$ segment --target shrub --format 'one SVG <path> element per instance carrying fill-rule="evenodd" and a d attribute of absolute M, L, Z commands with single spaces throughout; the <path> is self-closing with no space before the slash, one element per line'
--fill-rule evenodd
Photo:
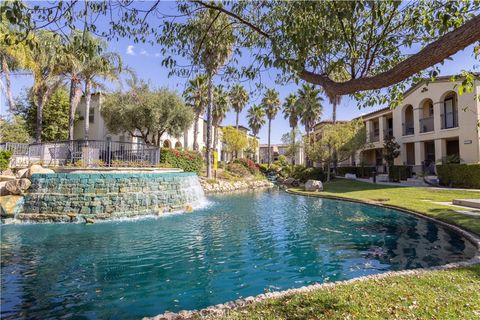
<path fill-rule="evenodd" d="M 351 174 L 355 174 L 357 177 L 362 178 L 367 178 L 371 177 L 376 168 L 371 166 L 347 166 L 343 167 L 337 167 L 337 174 L 341 176 L 343 176 L 348 173 Z"/>
<path fill-rule="evenodd" d="M 198 152 L 192 151 L 183 151 L 172 149 L 166 148 L 162 148 L 160 154 L 160 163 L 164 163 L 173 167 L 182 169 L 187 172 L 198 172 L 202 169 L 203 163 L 203 159 L 202 155 Z"/>
<path fill-rule="evenodd" d="M 412 177 L 412 166 L 394 165 L 389 167 L 389 179 L 393 181 L 407 180 L 407 179 Z"/>
<path fill-rule="evenodd" d="M 480 188 L 480 164 L 444 164 L 436 166 L 437 174 L 441 185 L 464 188 Z"/>
<path fill-rule="evenodd" d="M 0 171 L 4 171 L 4 170 L 8 169 L 11 157 L 14 154 L 10 151 L 6 150 L 1 150 L 0 153 Z"/>
<path fill-rule="evenodd" d="M 265 174 L 269 172 L 269 169 L 268 164 L 259 164 L 258 167 L 260 171 L 260 172 Z"/>
<path fill-rule="evenodd" d="M 228 171 L 234 175 L 240 177 L 242 177 L 250 175 L 250 171 L 247 168 L 240 164 L 235 162 L 227 165 L 227 171 Z"/>
<path fill-rule="evenodd" d="M 454 155 L 449 155 L 444 157 L 438 161 L 436 162 L 440 162 L 442 164 L 458 164 L 462 162 L 462 160 L 459 156 L 458 154 L 452 154 Z"/>
<path fill-rule="evenodd" d="M 257 167 L 253 161 L 249 159 L 245 159 L 241 158 L 243 159 L 237 159 L 233 161 L 233 163 L 237 163 L 243 166 L 250 171 L 251 174 L 255 174 L 258 172 L 258 168 Z"/>
<path fill-rule="evenodd" d="M 301 168 L 297 169 L 297 171 L 293 173 L 292 177 L 304 183 L 308 180 L 317 180 L 326 181 L 327 176 L 323 169 L 321 168 L 314 167 L 312 168 L 306 168 L 302 170 L 301 169 Z"/>

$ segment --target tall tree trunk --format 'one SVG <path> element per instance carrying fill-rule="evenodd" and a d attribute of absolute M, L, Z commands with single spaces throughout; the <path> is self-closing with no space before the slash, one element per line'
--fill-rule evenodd
<path fill-rule="evenodd" d="M 333 105 L 332 112 L 332 122 L 333 126 L 336 126 L 337 122 L 337 105 L 340 99 L 340 97 L 337 97 L 337 95 L 333 101 L 332 107 Z M 333 162 L 333 170 L 335 175 L 336 175 L 338 163 L 337 151 L 336 148 L 333 148 L 333 152 L 332 156 Z M 329 170 L 330 172 L 330 167 Z"/>
<path fill-rule="evenodd" d="M 70 85 L 70 90 L 69 101 L 70 105 L 69 116 L 69 139 L 70 141 L 74 140 L 74 122 L 76 110 L 80 101 L 81 97 L 81 92 L 80 79 L 77 77 L 72 77 Z"/>
<path fill-rule="evenodd" d="M 268 122 L 268 165 L 270 168 L 271 160 L 271 119 L 269 119 Z"/>
<path fill-rule="evenodd" d="M 7 98 L 9 105 L 9 111 L 13 114 L 15 110 L 15 104 L 12 93 L 10 71 L 7 63 L 5 58 L 3 58 L 2 61 L 2 72 L 4 73 L 5 77 L 5 94 Z M 15 121 L 15 117 L 13 115 L 13 121 Z"/>
<path fill-rule="evenodd" d="M 43 91 L 43 90 L 35 96 L 37 96 L 37 110 L 36 123 L 35 142 L 37 143 L 41 143 L 41 139 L 43 128 L 43 109 L 45 101 L 46 101 L 44 92 Z"/>
<path fill-rule="evenodd" d="M 254 162 L 258 163 L 259 161 L 257 157 L 257 148 L 255 148 L 254 151 Z M 254 134 L 254 140 L 256 143 L 257 139 L 257 134 Z"/>
<path fill-rule="evenodd" d="M 218 126 L 216 123 L 213 128 L 214 130 L 213 147 L 213 151 L 214 153 L 217 149 L 218 137 Z"/>
<path fill-rule="evenodd" d="M 193 148 L 196 152 L 197 151 L 199 150 L 198 139 L 199 128 L 198 124 L 200 116 L 200 114 L 196 113 L 195 116 L 194 131 L 193 144 Z"/>
<path fill-rule="evenodd" d="M 91 81 L 87 79 L 85 83 L 85 109 L 84 130 L 84 139 L 87 140 L 89 139 L 89 119 L 90 115 L 91 95 Z"/>
<path fill-rule="evenodd" d="M 211 178 L 212 176 L 212 162 L 211 155 L 212 133 L 212 110 L 213 96 L 212 85 L 213 87 L 212 80 L 212 73 L 208 74 L 208 94 L 207 117 L 207 139 L 206 152 L 207 174 L 207 178 Z"/>
<path fill-rule="evenodd" d="M 236 112 L 236 128 L 238 131 L 239 127 L 239 112 Z M 238 159 L 238 151 L 236 151 L 234 152 L 235 158 L 236 159 Z M 233 158 L 233 154 L 232 152 L 232 156 Z"/>
<path fill-rule="evenodd" d="M 295 138 L 295 128 L 297 127 L 292 127 L 292 160 L 291 162 L 293 166 L 295 163 L 296 150 L 294 149 L 296 149 L 295 140 L 296 136 Z"/>

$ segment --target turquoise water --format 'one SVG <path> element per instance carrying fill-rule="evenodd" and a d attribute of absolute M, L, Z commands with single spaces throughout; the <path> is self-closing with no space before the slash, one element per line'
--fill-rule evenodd
<path fill-rule="evenodd" d="M 394 270 L 432 266 L 465 259 L 475 255 L 473 245 L 455 233 L 431 222 L 391 210 L 354 203 L 296 196 L 273 190 L 265 192 L 209 197 L 210 206 L 192 213 L 178 214 L 155 219 L 109 222 L 87 225 L 81 224 L 7 225 L 1 227 L 1 319 L 53 319 L 68 318 L 99 319 L 137 319 L 143 316 L 152 316 L 168 310 L 196 309 L 271 290 L 280 290 L 320 282 L 333 281 Z"/>

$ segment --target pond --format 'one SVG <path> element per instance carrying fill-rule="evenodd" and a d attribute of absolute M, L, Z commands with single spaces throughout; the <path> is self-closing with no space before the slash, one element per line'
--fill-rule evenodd
<path fill-rule="evenodd" d="M 1 319 L 27 318 L 44 319 L 75 318 L 100 319 L 136 319 L 169 311 L 195 309 L 265 292 L 303 286 L 319 282 L 333 281 L 396 270 L 433 266 L 467 259 L 475 255 L 476 249 L 471 243 L 454 232 L 430 221 L 393 210 L 349 202 L 297 196 L 274 190 L 263 192 L 216 196 L 209 197 L 209 205 L 194 212 L 140 220 L 103 222 L 92 225 L 76 224 L 49 224 L 5 225 L 1 227 Z"/>

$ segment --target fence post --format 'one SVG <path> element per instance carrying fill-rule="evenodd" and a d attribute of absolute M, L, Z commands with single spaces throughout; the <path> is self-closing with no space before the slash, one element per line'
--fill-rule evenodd
<path fill-rule="evenodd" d="M 110 168 L 111 166 L 111 140 L 106 141 L 108 142 L 107 149 L 107 164 Z"/>

